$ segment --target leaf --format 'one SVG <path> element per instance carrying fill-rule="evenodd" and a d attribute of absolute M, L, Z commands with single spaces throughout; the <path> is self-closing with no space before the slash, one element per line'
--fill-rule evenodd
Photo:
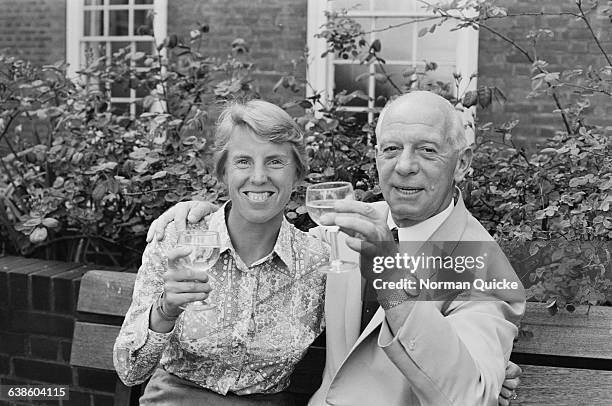
<path fill-rule="evenodd" d="M 94 189 L 91 195 L 92 199 L 95 201 L 101 201 L 107 191 L 107 186 L 106 182 L 99 182 Z"/>
<path fill-rule="evenodd" d="M 425 28 L 420 29 L 418 33 L 418 37 L 422 37 L 426 35 L 428 33 L 429 29 L 428 27 L 423 27 Z"/>
<path fill-rule="evenodd" d="M 379 39 L 375 39 L 372 43 L 370 47 L 370 49 L 374 51 L 375 52 L 380 52 L 382 47 L 381 42 Z"/>
<path fill-rule="evenodd" d="M 43 227 L 36 227 L 32 232 L 29 237 L 29 239 L 32 243 L 36 244 L 45 241 L 48 235 L 47 229 Z"/>
<path fill-rule="evenodd" d="M 137 61 L 142 59 L 147 55 L 143 52 L 139 51 L 131 54 L 131 58 L 133 61 Z"/>
<path fill-rule="evenodd" d="M 168 173 L 164 170 L 160 171 L 159 171 L 152 175 L 151 179 L 160 179 L 166 176 L 167 174 Z"/>
<path fill-rule="evenodd" d="M 60 222 L 57 220 L 53 218 L 44 218 L 42 221 L 42 225 L 43 225 L 48 228 L 56 228 L 60 226 Z"/>
<path fill-rule="evenodd" d="M 23 226 L 26 227 L 30 228 L 31 227 L 35 227 L 41 224 L 42 220 L 41 218 L 31 218 L 23 223 Z"/>

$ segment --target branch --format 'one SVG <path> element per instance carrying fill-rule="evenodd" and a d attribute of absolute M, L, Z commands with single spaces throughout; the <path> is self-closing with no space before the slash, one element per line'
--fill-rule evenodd
<path fill-rule="evenodd" d="M 580 12 L 579 17 L 583 20 L 590 32 L 593 38 L 599 49 L 605 58 L 609 66 L 612 66 L 612 62 L 607 54 L 604 50 L 589 21 L 586 16 L 582 7 L 582 0 L 577 0 L 576 4 Z"/>
<path fill-rule="evenodd" d="M 140 192 L 126 193 L 122 193 L 122 195 L 127 196 L 137 196 L 144 195 L 144 194 L 157 192 L 164 191 L 169 191 L 173 189 L 167 188 L 162 188 L 160 189 L 154 189 L 146 191 Z"/>

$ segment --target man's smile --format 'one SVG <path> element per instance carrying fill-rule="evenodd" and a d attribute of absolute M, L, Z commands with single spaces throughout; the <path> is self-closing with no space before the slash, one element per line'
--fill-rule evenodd
<path fill-rule="evenodd" d="M 413 196 L 424 190 L 424 188 L 416 187 L 411 187 L 405 186 L 407 187 L 394 186 L 394 190 L 401 196 Z"/>

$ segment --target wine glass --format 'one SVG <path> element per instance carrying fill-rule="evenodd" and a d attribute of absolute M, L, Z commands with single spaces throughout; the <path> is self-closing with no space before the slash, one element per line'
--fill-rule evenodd
<path fill-rule="evenodd" d="M 209 282 L 214 280 L 208 271 L 212 268 L 219 258 L 220 254 L 220 239 L 219 234 L 215 231 L 205 231 L 187 230 L 180 233 L 178 241 L 178 246 L 192 249 L 189 255 L 183 258 L 185 266 L 196 273 L 207 273 Z M 185 310 L 188 306 L 191 310 L 202 311 L 214 309 L 216 306 L 207 302 L 205 299 L 200 301 L 192 302 L 186 305 L 180 307 Z"/>
<path fill-rule="evenodd" d="M 320 222 L 321 216 L 326 213 L 334 212 L 334 201 L 346 199 L 354 200 L 354 194 L 352 185 L 348 182 L 326 182 L 309 186 L 306 192 L 306 204 L 307 210 L 312 220 L 320 226 L 325 227 L 330 234 L 331 252 L 331 256 L 330 261 L 322 265 L 319 270 L 325 273 L 344 273 L 358 268 L 358 265 L 354 262 L 339 259 L 337 237 L 339 230 L 339 226 L 323 226 Z"/>

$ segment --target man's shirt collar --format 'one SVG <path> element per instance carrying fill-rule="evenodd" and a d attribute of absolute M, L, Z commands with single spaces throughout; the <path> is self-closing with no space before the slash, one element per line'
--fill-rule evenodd
<path fill-rule="evenodd" d="M 421 222 L 409 227 L 399 228 L 394 221 L 390 210 L 388 214 L 387 222 L 390 229 L 398 227 L 398 233 L 399 241 L 426 241 L 432 236 L 436 229 L 440 227 L 445 220 L 449 217 L 454 207 L 454 199 L 451 199 L 449 206 L 441 212 Z"/>

